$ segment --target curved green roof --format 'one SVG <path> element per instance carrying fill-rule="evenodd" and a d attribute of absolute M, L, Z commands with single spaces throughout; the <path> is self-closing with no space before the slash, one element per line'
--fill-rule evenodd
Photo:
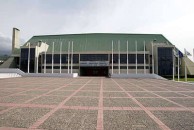
<path fill-rule="evenodd" d="M 154 42 L 159 43 L 167 43 L 171 44 L 163 35 L 159 34 L 133 34 L 105 33 L 90 33 L 86 34 L 73 34 L 55 35 L 51 35 L 33 36 L 26 44 L 29 42 L 32 44 L 36 44 L 40 41 L 45 42 L 49 45 L 48 51 L 46 52 L 51 52 L 52 50 L 53 41 L 55 44 L 55 52 L 59 52 L 60 50 L 60 45 L 61 41 L 63 45 L 62 50 L 63 51 L 67 51 L 69 41 L 73 41 L 74 47 L 74 52 L 102 52 L 111 51 L 112 49 L 112 40 L 114 43 L 114 51 L 118 51 L 118 41 L 120 41 L 120 50 L 122 51 L 126 51 L 126 46 L 127 40 L 129 43 L 129 51 L 135 51 L 135 41 L 137 41 L 138 49 L 138 51 L 143 51 L 144 44 L 143 43 L 150 44 L 153 40 L 157 40 Z"/>

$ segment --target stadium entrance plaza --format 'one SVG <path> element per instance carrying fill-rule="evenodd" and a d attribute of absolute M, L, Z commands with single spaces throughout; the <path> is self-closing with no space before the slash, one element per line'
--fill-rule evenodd
<path fill-rule="evenodd" d="M 194 85 L 166 80 L 148 79 L 122 79 L 99 77 L 60 78 L 27 78 L 24 77 L 20 78 L 0 79 L 0 130 L 8 129 L 13 130 L 39 129 L 64 130 L 70 129 L 75 130 L 79 129 L 86 130 L 133 130 L 166 130 L 170 129 L 175 130 L 190 130 L 194 129 Z"/>

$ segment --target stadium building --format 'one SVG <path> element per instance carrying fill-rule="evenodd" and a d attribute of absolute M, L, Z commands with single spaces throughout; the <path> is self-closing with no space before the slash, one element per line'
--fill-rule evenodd
<path fill-rule="evenodd" d="M 77 73 L 81 76 L 107 76 L 111 74 L 126 74 L 153 73 L 157 74 L 161 76 L 173 76 L 173 72 L 176 76 L 179 70 L 181 75 L 184 75 L 185 67 L 184 67 L 186 62 L 186 68 L 188 72 L 188 75 L 194 75 L 194 70 L 193 63 L 187 57 L 183 57 L 182 53 L 167 39 L 163 35 L 159 34 L 130 34 L 108 33 L 98 33 L 76 34 L 50 35 L 34 36 L 26 42 L 23 46 L 19 47 L 19 30 L 15 28 L 13 29 L 12 52 L 12 56 L 5 62 L 1 66 L 1 68 L 18 68 L 27 73 Z"/>

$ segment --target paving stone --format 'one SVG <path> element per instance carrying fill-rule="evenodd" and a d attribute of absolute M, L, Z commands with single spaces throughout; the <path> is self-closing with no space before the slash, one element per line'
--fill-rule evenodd
<path fill-rule="evenodd" d="M 122 85 L 122 87 L 132 87 L 132 88 L 137 86 L 129 84 L 124 84 L 126 85 Z"/>
<path fill-rule="evenodd" d="M 103 91 L 123 91 L 118 87 L 103 87 Z"/>
<path fill-rule="evenodd" d="M 83 87 L 81 90 L 85 90 L 96 91 L 100 91 L 100 86 L 94 87 L 88 86 Z"/>
<path fill-rule="evenodd" d="M 11 92 L 8 90 L 0 90 L 0 98 L 4 96 L 7 96 L 14 93 L 15 92 Z"/>
<path fill-rule="evenodd" d="M 59 89 L 63 91 L 66 90 L 76 90 L 82 87 L 79 85 L 77 86 L 69 86 Z"/>
<path fill-rule="evenodd" d="M 84 86 L 87 87 L 99 88 L 101 85 L 91 85 L 87 84 L 87 85 Z"/>
<path fill-rule="evenodd" d="M 17 85 L 6 85 L 3 87 L 0 88 L 6 89 L 4 88 L 9 89 L 16 89 L 21 87 Z"/>
<path fill-rule="evenodd" d="M 173 92 L 154 92 L 154 93 L 159 95 L 163 97 L 184 97 L 186 96 Z"/>
<path fill-rule="evenodd" d="M 158 130 L 160 129 L 156 123 L 143 111 L 104 111 L 104 130 Z"/>
<path fill-rule="evenodd" d="M 99 99 L 98 98 L 94 98 L 82 97 L 77 98 L 79 97 L 73 97 L 64 104 L 67 106 L 98 106 Z"/>
<path fill-rule="evenodd" d="M 171 91 L 188 91 L 190 90 L 185 90 L 185 89 L 180 87 L 176 87 L 172 86 L 174 87 L 170 86 L 169 87 L 165 87 L 165 89 L 167 89 Z"/>
<path fill-rule="evenodd" d="M 157 96 L 149 92 L 128 92 L 131 96 L 136 97 L 157 97 Z"/>
<path fill-rule="evenodd" d="M 80 84 L 82 83 L 78 84 L 72 84 L 65 86 L 68 87 L 73 87 L 78 88 L 83 86 L 85 84 Z"/>
<path fill-rule="evenodd" d="M 20 77 L 22 78 L 6 79 L 0 80 L 0 111 L 5 110 L 10 107 L 4 107 L 3 104 L 8 105 L 5 103 L 22 103 L 37 96 L 57 88 L 64 87 L 59 90 L 50 93 L 46 96 L 41 97 L 27 104 L 32 104 L 57 105 L 63 101 L 74 92 L 85 85 L 75 96 L 88 96 L 86 97 L 73 97 L 64 104 L 67 106 L 77 106 L 77 110 L 60 109 L 53 114 L 38 128 L 45 129 L 84 129 L 96 129 L 97 125 L 97 120 L 98 110 L 80 110 L 83 108 L 78 106 L 85 106 L 86 108 L 90 106 L 98 107 L 99 103 L 99 97 L 101 85 L 101 80 L 103 80 L 103 98 L 103 107 L 139 107 L 132 99 L 127 96 L 119 86 L 125 89 L 129 94 L 133 96 L 146 107 L 174 107 L 180 108 L 179 106 L 156 96 L 148 92 L 151 91 L 176 102 L 186 107 L 194 107 L 193 102 L 193 98 L 187 98 L 182 95 L 169 91 L 178 91 L 181 93 L 192 96 L 194 88 L 193 85 L 186 84 L 169 81 L 152 79 L 126 79 L 96 78 L 92 78 L 88 77 L 71 79 L 61 78 L 48 78 Z M 126 129 L 159 130 L 158 125 L 143 111 L 131 111 L 122 110 L 114 111 L 108 109 L 103 111 L 104 130 L 111 130 Z M 35 108 L 19 108 L 11 110 L 0 115 L 0 127 L 8 127 L 27 128 L 36 122 L 41 117 L 47 113 L 51 109 Z M 173 111 L 159 111 L 155 110 L 150 112 L 167 112 L 165 113 L 154 113 L 159 119 L 169 127 L 176 130 L 182 129 L 189 130 L 193 129 L 193 114 L 188 111 L 177 111 L 173 113 Z M 1 97 L 11 94 L 23 91 L 25 90 L 29 90 L 31 91 L 20 93 L 25 95 L 18 95 L 7 97 Z M 39 88 L 39 91 L 34 89 Z M 118 83 L 117 85 L 114 81 Z M 168 91 L 164 89 L 171 90 Z M 149 91 L 142 90 L 144 89 Z M 180 98 L 173 98 L 178 97 Z"/>
<path fill-rule="evenodd" d="M 2 98 L 0 99 L 0 103 L 23 103 L 28 100 L 34 97 L 31 95 L 14 95 L 16 96 L 11 96 Z"/>
<path fill-rule="evenodd" d="M 125 91 L 145 91 L 143 89 L 136 87 L 123 87 Z"/>
<path fill-rule="evenodd" d="M 17 88 L 26 89 L 27 90 L 32 89 L 41 88 L 41 86 L 39 86 L 30 84 L 28 85 L 22 85 L 19 87 Z M 50 87 L 49 85 L 48 87 Z"/>
<path fill-rule="evenodd" d="M 152 113 L 164 123 L 172 130 L 193 130 L 194 128 L 194 113 L 187 111 L 175 111 L 177 112 L 169 111 L 153 111 Z"/>
<path fill-rule="evenodd" d="M 77 95 L 74 96 L 81 96 L 94 97 L 99 97 L 100 92 L 99 94 L 99 92 L 94 92 L 88 91 L 90 92 L 81 91 L 75 94 Z"/>
<path fill-rule="evenodd" d="M 45 114 L 50 111 L 50 109 L 36 108 L 15 108 L 17 109 L 13 109 L 1 115 L 0 116 L 0 127 L 10 127 L 23 128 L 27 128 L 32 125 L 35 121 Z"/>
<path fill-rule="evenodd" d="M 128 95 L 124 92 L 104 92 L 103 95 L 103 97 L 128 97 Z"/>
<path fill-rule="evenodd" d="M 194 92 L 179 92 L 181 93 L 189 96 L 194 97 Z"/>
<path fill-rule="evenodd" d="M 50 93 L 47 95 L 51 95 L 62 96 L 69 96 L 75 91 L 54 91 Z"/>
<path fill-rule="evenodd" d="M 171 100 L 177 103 L 187 107 L 194 107 L 194 98 L 169 98 L 169 100 Z"/>
<path fill-rule="evenodd" d="M 60 103 L 61 102 L 67 98 L 60 96 L 43 96 L 30 102 L 28 103 L 32 104 L 36 104 L 49 105 L 56 105 Z"/>
<path fill-rule="evenodd" d="M 162 88 L 157 88 L 157 87 L 144 87 L 144 89 L 148 90 L 148 91 L 167 91 L 165 89 L 162 89 Z M 143 87 L 142 87 L 143 88 Z"/>
<path fill-rule="evenodd" d="M 97 120 L 97 111 L 93 110 L 88 110 L 90 111 L 84 110 L 63 110 L 61 109 L 56 112 L 43 123 L 39 128 L 42 129 L 55 130 L 79 130 L 96 130 Z"/>
<path fill-rule="evenodd" d="M 0 91 L 5 92 L 17 93 L 18 92 L 24 91 L 26 89 L 22 89 L 18 87 L 19 88 L 6 88 L 0 89 Z"/>
<path fill-rule="evenodd" d="M 146 107 L 177 107 L 177 105 L 165 100 L 161 98 L 136 98 L 140 103 Z"/>
<path fill-rule="evenodd" d="M 114 88 L 118 88 L 118 85 L 114 83 L 112 84 L 103 84 L 103 88 L 105 88 L 108 87 L 106 88 L 110 87 Z"/>
<path fill-rule="evenodd" d="M 104 97 L 103 102 L 104 107 L 138 107 L 138 106 L 132 99 L 128 98 L 105 98 Z"/>
<path fill-rule="evenodd" d="M 20 94 L 34 95 L 41 95 L 48 92 L 48 90 L 29 90 L 31 91 L 27 91 Z"/>
<path fill-rule="evenodd" d="M 146 87 L 150 88 L 148 87 L 153 87 L 153 86 L 145 84 L 138 84 L 139 87 L 144 88 L 148 88 Z M 158 88 L 158 85 L 157 86 Z"/>
<path fill-rule="evenodd" d="M 0 106 L 0 111 L 7 109 L 9 107 Z"/>
<path fill-rule="evenodd" d="M 191 86 L 183 86 L 183 88 L 188 89 L 192 91 L 194 91 L 194 86 L 193 85 Z"/>
<path fill-rule="evenodd" d="M 41 89 L 46 89 L 50 90 L 60 88 L 58 87 L 62 87 L 60 86 L 49 85 L 47 86 L 41 87 Z"/>

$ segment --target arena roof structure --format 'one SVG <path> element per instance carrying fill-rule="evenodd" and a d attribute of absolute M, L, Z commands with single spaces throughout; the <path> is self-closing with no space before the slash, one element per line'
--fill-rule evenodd
<path fill-rule="evenodd" d="M 68 44 L 69 41 L 73 41 L 74 47 L 74 52 L 84 52 L 103 51 L 111 51 L 111 44 L 113 40 L 115 46 L 117 46 L 119 40 L 120 42 L 120 51 L 126 51 L 126 43 L 128 40 L 129 44 L 129 51 L 136 51 L 135 48 L 135 43 L 137 40 L 137 50 L 139 51 L 143 51 L 144 47 L 144 40 L 146 44 L 149 44 L 155 40 L 158 43 L 164 43 L 172 45 L 172 43 L 165 38 L 162 34 L 131 34 L 111 33 L 89 33 L 87 34 L 74 34 L 54 35 L 50 35 L 34 36 L 23 46 L 27 46 L 30 41 L 32 47 L 38 45 L 39 40 L 40 41 L 44 42 L 49 45 L 47 52 L 52 52 L 52 46 L 53 42 L 56 43 L 54 49 L 55 47 L 55 52 L 59 52 L 60 50 L 60 45 L 61 41 L 64 44 Z M 67 51 L 67 46 L 64 46 L 63 49 Z M 114 51 L 116 51 L 119 49 L 116 47 L 114 47 Z"/>

